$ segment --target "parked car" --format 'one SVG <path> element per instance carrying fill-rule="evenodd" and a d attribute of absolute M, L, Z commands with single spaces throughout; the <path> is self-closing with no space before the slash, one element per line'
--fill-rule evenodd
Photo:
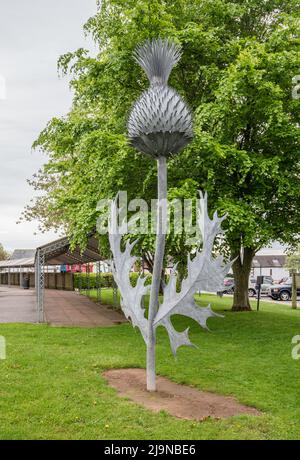
<path fill-rule="evenodd" d="M 231 276 L 227 276 L 226 278 L 225 276 L 224 282 L 224 286 L 227 286 L 232 284 L 233 282 L 234 284 L 234 278 Z"/>
<path fill-rule="evenodd" d="M 268 295 L 271 284 L 272 286 L 273 281 L 272 277 L 268 276 L 264 276 L 264 282 L 261 286 L 261 290 L 260 291 L 262 295 Z M 251 296 L 252 297 L 257 295 L 258 293 L 258 286 L 256 282 L 257 280 L 257 278 L 250 278 L 249 283 L 249 290 L 248 288 L 249 296 Z"/>
<path fill-rule="evenodd" d="M 232 294 L 234 291 L 234 278 L 230 276 L 231 277 L 226 277 L 224 280 L 224 288 L 222 292 L 222 294 Z"/>
<path fill-rule="evenodd" d="M 224 290 L 221 292 L 224 294 L 233 294 L 235 285 L 234 280 L 234 279 L 230 277 L 226 277 L 224 280 Z M 273 280 L 271 276 L 268 276 L 264 277 L 264 282 L 261 286 L 261 294 L 266 295 L 268 295 L 269 290 L 270 286 L 273 282 Z M 258 292 L 258 287 L 256 283 L 257 279 L 258 278 L 250 278 L 249 281 L 249 286 L 248 293 L 249 291 L 249 296 L 252 297 L 256 296 Z"/>
<path fill-rule="evenodd" d="M 292 296 L 292 280 L 293 279 L 289 278 L 284 282 L 279 284 L 273 285 L 270 288 L 268 294 L 273 300 L 277 300 L 286 301 L 290 300 Z M 300 288 L 298 288 L 297 291 L 297 296 L 299 296 L 300 294 Z"/>

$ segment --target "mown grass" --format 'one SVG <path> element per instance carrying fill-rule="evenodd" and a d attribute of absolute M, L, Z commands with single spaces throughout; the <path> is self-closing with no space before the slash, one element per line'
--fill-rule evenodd
<path fill-rule="evenodd" d="M 140 334 L 127 324 L 109 328 L 84 329 L 74 328 L 55 328 L 44 325 L 0 324 L 0 332 L 7 340 L 7 360 L 0 362 L 0 439 L 300 439 L 300 387 L 299 382 L 300 362 L 291 358 L 292 336 L 300 334 L 300 311 L 294 311 L 288 306 L 263 303 L 261 312 L 233 313 L 224 310 L 230 308 L 231 299 L 206 295 L 201 297 L 200 303 L 205 305 L 210 301 L 215 310 L 224 313 L 225 319 L 213 318 L 208 321 L 211 332 L 203 331 L 194 321 L 174 316 L 174 323 L 180 331 L 191 325 L 191 339 L 199 348 L 183 348 L 179 350 L 177 360 L 172 357 L 166 333 L 162 328 L 158 329 L 157 372 L 177 382 L 226 395 L 234 395 L 240 402 L 251 405 L 261 410 L 263 414 L 259 417 L 239 416 L 221 420 L 208 419 L 202 422 L 187 421 L 174 418 L 163 412 L 155 414 L 123 398 L 118 397 L 115 391 L 107 385 L 101 374 L 104 369 L 131 367 L 145 367 L 145 347 Z M 112 294 L 107 290 L 107 303 Z"/>

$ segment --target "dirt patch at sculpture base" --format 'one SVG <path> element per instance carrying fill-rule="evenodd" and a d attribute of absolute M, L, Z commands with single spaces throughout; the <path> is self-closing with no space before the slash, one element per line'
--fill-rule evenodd
<path fill-rule="evenodd" d="M 257 416 L 262 414 L 257 409 L 241 404 L 233 397 L 220 395 L 213 393 L 199 390 L 185 385 L 177 384 L 164 377 L 157 376 L 157 392 L 148 392 L 146 389 L 146 372 L 142 369 L 113 369 L 103 373 L 103 375 L 111 386 L 117 390 L 120 396 L 126 397 L 138 404 L 156 412 L 165 411 L 171 415 L 179 418 L 202 421 L 210 417 L 215 419 L 226 418 L 243 414 Z"/>

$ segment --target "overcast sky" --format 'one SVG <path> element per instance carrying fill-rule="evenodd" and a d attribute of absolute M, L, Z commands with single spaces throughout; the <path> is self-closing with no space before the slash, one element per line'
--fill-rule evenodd
<path fill-rule="evenodd" d="M 84 37 L 82 27 L 86 20 L 96 12 L 96 0 L 0 0 L 0 242 L 9 250 L 16 248 L 33 248 L 58 236 L 54 234 L 34 235 L 38 225 L 31 223 L 15 225 L 25 205 L 35 193 L 26 182 L 46 159 L 38 152 L 32 152 L 31 145 L 48 121 L 54 116 L 66 114 L 70 108 L 72 95 L 68 87 L 68 79 L 60 79 L 57 74 L 57 60 L 60 55 L 80 47 L 91 48 L 93 44 Z M 7 98 L 3 99 L 3 87 L 1 90 L 1 77 L 5 77 Z"/>

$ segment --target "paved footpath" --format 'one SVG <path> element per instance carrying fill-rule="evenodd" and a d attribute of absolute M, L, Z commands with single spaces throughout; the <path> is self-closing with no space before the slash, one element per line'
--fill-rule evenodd
<path fill-rule="evenodd" d="M 125 317 L 119 312 L 114 310 L 107 306 L 98 304 L 92 301 L 86 297 L 75 292 L 52 290 L 45 290 L 45 321 L 49 324 L 55 326 L 88 327 L 103 327 L 116 325 L 126 321 Z M 0 286 L 0 323 L 35 323 L 37 319 L 36 310 L 35 290 L 25 290 L 14 287 Z"/>
<path fill-rule="evenodd" d="M 35 294 L 35 290 L 25 290 L 14 287 L 9 288 L 6 286 L 0 286 L 0 323 L 32 323 L 36 322 L 36 315 Z"/>

